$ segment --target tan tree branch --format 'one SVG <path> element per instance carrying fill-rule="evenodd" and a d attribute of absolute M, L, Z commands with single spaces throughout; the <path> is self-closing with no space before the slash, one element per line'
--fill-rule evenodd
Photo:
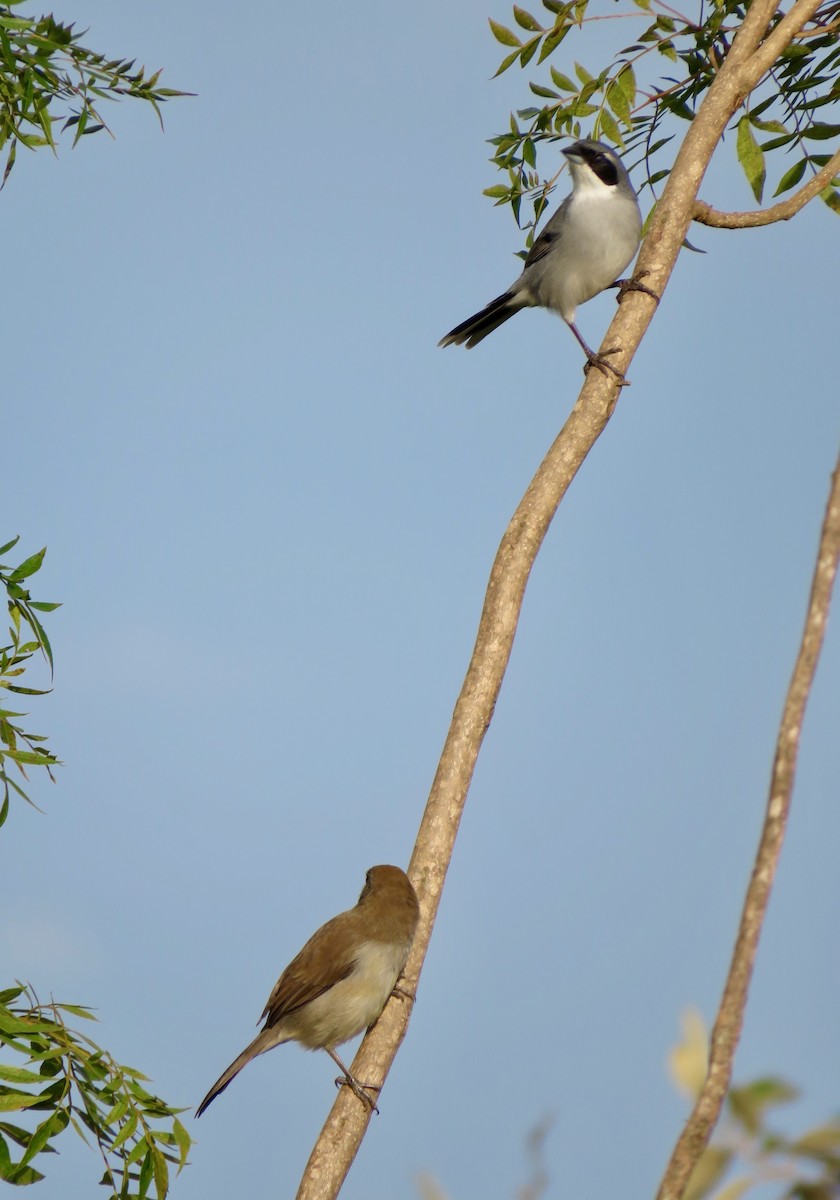
<path fill-rule="evenodd" d="M 404 986 L 412 992 L 417 986 L 478 753 L 491 719 L 511 652 L 527 581 L 543 538 L 568 487 L 611 416 L 619 395 L 614 378 L 592 369 L 563 428 L 544 459 L 507 528 L 492 568 L 473 653 L 455 709 L 408 868 L 422 907 L 420 922 L 406 970 Z M 648 272 L 645 282 L 661 296 L 673 270 L 693 215 L 698 188 L 717 144 L 745 94 L 745 66 L 765 36 L 780 0 L 753 0 L 729 54 L 687 131 L 641 250 L 637 267 Z M 296 1200 L 334 1200 L 353 1161 L 372 1114 L 346 1089 L 342 1089 L 312 1152 Z M 407 1028 L 411 1003 L 395 996 L 363 1042 L 352 1064 L 353 1074 L 368 1081 L 383 1083 Z M 652 318 L 656 305 L 645 293 L 633 292 L 624 298 L 602 344 L 623 348 L 610 360 L 625 373 Z M 798 0 L 790 14 L 814 0 Z M 790 22 L 790 38 L 800 26 Z"/>
<path fill-rule="evenodd" d="M 725 212 L 717 210 L 699 199 L 695 204 L 693 216 L 694 221 L 707 226 L 730 229 L 752 228 L 790 219 L 822 191 L 840 171 L 840 150 L 838 150 L 807 184 L 783 201 L 766 209 L 743 212 Z"/>
<path fill-rule="evenodd" d="M 838 150 L 818 172 L 797 192 L 767 209 L 758 209 L 754 212 L 722 212 L 698 199 L 694 207 L 694 221 L 720 229 L 751 229 L 778 221 L 789 221 L 811 200 L 826 188 L 840 171 L 840 150 Z"/>
<path fill-rule="evenodd" d="M 819 9 L 825 0 L 797 0 L 791 8 L 761 43 L 754 56 L 751 65 L 753 76 L 752 88 L 756 86 L 777 60 L 780 55 L 790 44 Z"/>
<path fill-rule="evenodd" d="M 840 553 L 840 459 L 835 469 L 821 534 L 805 625 L 780 724 L 765 819 L 744 906 L 728 975 L 711 1037 L 710 1059 L 707 1075 L 691 1114 L 675 1146 L 657 1195 L 657 1200 L 679 1200 L 712 1133 L 730 1085 L 734 1058 L 742 1029 L 744 1012 L 759 940 L 782 847 L 791 801 L 803 719 L 821 650 Z"/>

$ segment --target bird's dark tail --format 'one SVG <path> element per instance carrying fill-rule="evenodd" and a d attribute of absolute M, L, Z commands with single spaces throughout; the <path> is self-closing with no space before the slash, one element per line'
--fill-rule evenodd
<path fill-rule="evenodd" d="M 525 306 L 520 298 L 511 292 L 506 292 L 492 301 L 482 310 L 457 326 L 442 338 L 438 344 L 441 348 L 453 344 L 458 345 L 465 344 L 470 349 Z"/>
<path fill-rule="evenodd" d="M 265 1028 L 256 1037 L 216 1081 L 198 1107 L 196 1111 L 196 1117 L 200 1117 L 209 1105 L 229 1084 L 233 1079 L 249 1061 L 268 1050 L 281 1043 L 283 1039 L 278 1042 L 275 1032 Z"/>

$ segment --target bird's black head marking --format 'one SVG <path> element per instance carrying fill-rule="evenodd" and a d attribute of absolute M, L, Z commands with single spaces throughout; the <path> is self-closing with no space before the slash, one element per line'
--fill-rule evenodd
<path fill-rule="evenodd" d="M 570 153 L 587 164 L 593 172 L 606 186 L 615 187 L 619 180 L 618 168 L 614 160 L 599 147 L 588 141 L 581 141 L 568 148 Z"/>

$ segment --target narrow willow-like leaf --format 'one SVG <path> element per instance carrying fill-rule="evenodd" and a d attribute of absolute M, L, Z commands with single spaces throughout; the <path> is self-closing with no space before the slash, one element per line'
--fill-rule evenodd
<path fill-rule="evenodd" d="M 807 165 L 807 159 L 802 159 L 787 171 L 782 177 L 773 196 L 778 196 L 798 184 L 805 173 Z"/>
<path fill-rule="evenodd" d="M 748 115 L 744 115 L 738 122 L 736 147 L 738 160 L 741 164 L 757 202 L 761 204 L 766 174 L 764 155 L 753 134 Z"/>

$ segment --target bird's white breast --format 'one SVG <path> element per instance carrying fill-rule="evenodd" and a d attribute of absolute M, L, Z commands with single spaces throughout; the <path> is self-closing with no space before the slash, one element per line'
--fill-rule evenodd
<path fill-rule="evenodd" d="M 602 185 L 599 189 L 588 189 L 581 195 L 576 191 L 566 211 L 560 254 L 546 256 L 542 271 L 534 289 L 540 304 L 559 312 L 566 321 L 573 321 L 577 306 L 592 298 L 616 280 L 636 253 L 641 223 L 637 207 Z"/>
<path fill-rule="evenodd" d="M 306 1006 L 306 1025 L 305 1036 L 298 1035 L 302 1044 L 310 1047 L 337 1046 L 360 1033 L 378 1018 L 405 964 L 410 944 L 390 944 L 370 941 L 362 944 L 358 951 L 352 973 Z"/>

